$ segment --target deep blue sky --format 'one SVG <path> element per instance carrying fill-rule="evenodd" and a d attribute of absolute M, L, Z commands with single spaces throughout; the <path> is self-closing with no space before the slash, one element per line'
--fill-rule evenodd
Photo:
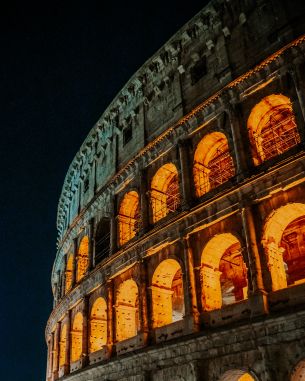
<path fill-rule="evenodd" d="M 1 297 L 0 314 L 0 380 L 17 381 L 39 381 L 45 379 L 46 351 L 44 336 L 44 328 L 52 306 L 50 283 L 50 273 L 56 250 L 56 216 L 57 204 L 65 174 L 71 161 L 86 136 L 103 111 L 132 74 L 186 22 L 202 8 L 206 1 L 179 2 L 172 0 L 160 2 L 147 1 L 119 2 L 87 1 L 68 2 L 44 0 L 37 4 L 26 1 L 10 1 L 0 9 L 0 166 L 0 240 L 1 270 L 0 293 Z"/>

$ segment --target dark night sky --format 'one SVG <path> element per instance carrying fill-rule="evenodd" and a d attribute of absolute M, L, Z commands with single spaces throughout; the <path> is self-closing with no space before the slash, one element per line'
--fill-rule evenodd
<path fill-rule="evenodd" d="M 46 354 L 44 330 L 52 305 L 50 282 L 51 269 L 56 250 L 56 213 L 58 200 L 66 171 L 82 142 L 100 115 L 132 74 L 186 22 L 203 7 L 206 1 L 195 1 L 179 4 L 173 0 L 159 2 L 110 2 L 94 1 L 72 2 L 44 0 L 35 5 L 30 2 L 10 0 L 0 11 L 0 55 L 0 129 L 0 175 L 0 217 L 1 272 L 0 293 L 1 297 L 0 318 L 0 380 L 17 381 L 37 381 L 45 379 Z"/>

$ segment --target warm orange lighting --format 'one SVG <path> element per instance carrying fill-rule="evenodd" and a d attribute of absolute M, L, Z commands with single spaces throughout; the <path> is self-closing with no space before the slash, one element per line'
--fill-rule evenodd
<path fill-rule="evenodd" d="M 137 233 L 139 229 L 139 194 L 135 191 L 130 191 L 124 195 L 123 199 L 120 205 L 119 213 L 118 218 L 119 234 L 119 238 L 120 246 L 124 244 L 134 237 Z"/>
<path fill-rule="evenodd" d="M 75 316 L 73 321 L 71 335 L 71 362 L 74 362 L 80 359 L 82 355 L 82 349 L 83 329 L 83 315 L 79 311 Z"/>
<path fill-rule="evenodd" d="M 219 380 L 220 381 L 254 381 L 254 378 L 248 373 L 242 370 L 229 370 L 231 371 L 227 371 Z"/>
<path fill-rule="evenodd" d="M 208 311 L 220 308 L 225 305 L 234 303 L 247 298 L 247 270 L 242 257 L 240 242 L 235 236 L 230 233 L 224 233 L 215 236 L 208 242 L 203 251 L 201 261 L 201 274 L 203 301 L 204 309 Z"/>
<path fill-rule="evenodd" d="M 305 282 L 305 204 L 297 203 L 291 203 L 279 208 L 269 216 L 265 225 L 264 230 L 263 244 L 267 256 L 268 266 L 272 280 L 272 289 L 275 290 L 285 288 L 289 285 Z"/>
<path fill-rule="evenodd" d="M 77 282 L 81 280 L 83 278 L 87 271 L 89 262 L 89 240 L 88 236 L 84 236 L 81 241 L 79 246 L 77 260 L 77 274 L 76 278 Z"/>
<path fill-rule="evenodd" d="M 89 349 L 90 353 L 100 350 L 103 346 L 107 344 L 107 308 L 105 299 L 99 296 L 95 301 L 92 307 L 90 317 L 90 324 L 89 329 L 90 327 Z"/>
<path fill-rule="evenodd" d="M 196 193 L 197 197 L 199 197 L 206 193 L 210 190 L 224 183 L 230 178 L 234 176 L 235 172 L 233 161 L 230 154 L 226 136 L 220 132 L 213 132 L 213 133 L 206 135 L 199 143 L 196 149 L 194 156 L 193 174 Z"/>
<path fill-rule="evenodd" d="M 300 142 L 300 138 L 297 127 L 290 99 L 282 94 L 272 94 L 262 99 L 252 110 L 248 119 L 247 125 L 249 133 L 252 150 L 253 159 L 255 165 L 259 165 L 264 161 L 276 156 L 286 151 Z"/>
<path fill-rule="evenodd" d="M 59 347 L 59 366 L 61 366 L 65 365 L 66 361 L 66 355 L 67 337 L 67 329 L 66 324 L 64 324 L 61 329 Z"/>
<path fill-rule="evenodd" d="M 69 254 L 66 266 L 65 277 L 65 291 L 66 293 L 70 290 L 72 286 L 73 268 L 73 254 Z"/>
<path fill-rule="evenodd" d="M 178 173 L 177 169 L 175 165 L 171 163 L 167 163 L 160 168 L 159 169 L 154 176 L 151 183 L 151 203 L 153 215 L 153 222 L 156 222 L 163 218 L 171 212 L 176 211 L 180 205 L 180 197 L 178 177 Z"/>
<path fill-rule="evenodd" d="M 305 360 L 302 360 L 296 365 L 293 371 L 290 381 L 305 381 Z"/>
<path fill-rule="evenodd" d="M 184 314 L 184 298 L 182 276 L 181 268 L 178 262 L 172 259 L 168 259 L 161 262 L 156 269 L 153 276 L 151 289 L 152 295 L 153 326 L 154 328 L 163 326 L 182 319 Z"/>
<path fill-rule="evenodd" d="M 138 288 L 136 283 L 133 279 L 128 279 L 121 284 L 117 292 L 115 310 L 116 308 L 116 337 L 117 341 L 121 341 L 132 337 L 137 335 L 138 327 Z"/>

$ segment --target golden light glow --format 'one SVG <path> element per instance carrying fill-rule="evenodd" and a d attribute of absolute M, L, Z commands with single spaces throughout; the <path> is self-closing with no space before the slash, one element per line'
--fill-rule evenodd
<path fill-rule="evenodd" d="M 293 372 L 291 377 L 291 381 L 305 381 L 305 360 L 303 360 L 298 363 Z"/>
<path fill-rule="evenodd" d="M 73 267 L 73 254 L 70 253 L 67 261 L 65 275 L 65 293 L 66 293 L 71 289 L 72 285 Z"/>
<path fill-rule="evenodd" d="M 134 237 L 137 233 L 139 229 L 139 194 L 135 191 L 130 191 L 124 195 L 123 199 L 120 205 L 119 213 L 118 218 L 119 234 L 119 238 L 120 246 L 124 244 Z"/>
<path fill-rule="evenodd" d="M 61 329 L 59 347 L 59 366 L 61 366 L 65 365 L 66 361 L 66 355 L 67 337 L 67 329 L 66 324 L 64 324 Z"/>
<path fill-rule="evenodd" d="M 121 341 L 132 337 L 137 335 L 138 327 L 138 288 L 136 282 L 132 279 L 128 279 L 121 284 L 117 292 L 116 297 L 116 303 L 115 307 L 116 311 L 116 337 L 117 341 Z"/>
<path fill-rule="evenodd" d="M 77 264 L 77 271 L 76 278 L 77 282 L 81 280 L 83 278 L 87 271 L 89 262 L 89 240 L 88 236 L 84 236 L 81 241 L 79 247 L 78 251 Z"/>
<path fill-rule="evenodd" d="M 285 288 L 289 285 L 296 284 L 305 280 L 305 204 L 297 203 L 291 203 L 279 208 L 270 215 L 265 223 L 263 239 L 263 244 L 267 258 L 268 268 L 270 272 L 272 280 L 272 289 L 275 290 Z"/>
<path fill-rule="evenodd" d="M 201 259 L 201 275 L 203 302 L 204 309 L 208 311 L 210 310 L 219 309 L 224 305 L 231 304 L 247 298 L 247 270 L 241 254 L 241 248 L 239 240 L 235 236 L 230 233 L 224 233 L 215 236 L 208 242 L 203 251 Z"/>
<path fill-rule="evenodd" d="M 226 136 L 220 132 L 214 132 L 207 135 L 201 140 L 197 146 L 194 156 L 193 174 L 196 193 L 197 197 L 199 197 L 227 181 L 230 178 L 234 176 L 235 172 L 233 161 L 229 152 L 229 148 Z"/>
<path fill-rule="evenodd" d="M 182 319 L 184 314 L 184 298 L 182 276 L 181 268 L 178 262 L 172 259 L 168 259 L 161 262 L 156 269 L 153 275 L 151 288 L 152 294 L 153 327 L 155 328 L 163 326 Z"/>
<path fill-rule="evenodd" d="M 232 370 L 228 371 L 221 377 L 219 381 L 255 381 L 253 377 L 248 373 L 242 370 Z"/>
<path fill-rule="evenodd" d="M 178 173 L 177 169 L 175 165 L 171 163 L 167 163 L 157 170 L 153 178 L 151 184 L 151 203 L 153 215 L 153 221 L 154 223 L 158 221 L 163 218 L 171 212 L 176 211 L 180 205 L 180 197 L 178 177 Z"/>
<path fill-rule="evenodd" d="M 82 355 L 82 351 L 83 329 L 83 316 L 81 312 L 78 312 L 75 316 L 73 321 L 71 335 L 71 362 L 74 362 L 80 359 Z"/>
<path fill-rule="evenodd" d="M 95 301 L 91 309 L 90 319 L 90 323 L 89 330 L 90 328 L 89 349 L 90 353 L 100 350 L 103 346 L 107 344 L 107 308 L 105 299 L 99 296 Z"/>
<path fill-rule="evenodd" d="M 259 165 L 264 161 L 276 156 L 286 151 L 300 142 L 300 136 L 299 136 L 291 102 L 289 98 L 281 94 L 272 94 L 262 99 L 252 110 L 248 119 L 247 125 L 249 133 L 252 150 L 253 159 L 255 165 Z"/>

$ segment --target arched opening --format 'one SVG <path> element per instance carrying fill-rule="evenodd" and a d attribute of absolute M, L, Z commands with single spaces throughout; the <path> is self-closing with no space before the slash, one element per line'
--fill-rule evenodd
<path fill-rule="evenodd" d="M 110 219 L 108 218 L 102 218 L 97 227 L 96 233 L 95 236 L 95 264 L 96 264 L 100 263 L 103 259 L 108 257 L 110 252 Z"/>
<path fill-rule="evenodd" d="M 80 359 L 82 355 L 82 350 L 83 328 L 83 316 L 81 312 L 78 312 L 75 316 L 73 320 L 72 328 L 71 333 L 71 361 L 72 363 Z"/>
<path fill-rule="evenodd" d="M 154 328 L 163 326 L 182 319 L 184 315 L 184 297 L 182 275 L 181 266 L 176 260 L 170 259 L 166 259 L 159 264 L 154 273 L 152 279 L 152 284 L 151 288 L 152 294 L 152 301 L 153 323 Z"/>
<path fill-rule="evenodd" d="M 305 360 L 302 360 L 297 364 L 292 373 L 290 381 L 305 381 Z"/>
<path fill-rule="evenodd" d="M 305 282 L 305 204 L 297 203 L 291 203 L 277 209 L 269 216 L 265 224 L 263 238 L 263 244 L 267 258 L 268 268 L 270 272 L 272 281 L 272 290 L 277 290 L 292 285 Z"/>
<path fill-rule="evenodd" d="M 123 198 L 120 205 L 118 217 L 119 237 L 119 241 L 120 245 L 123 245 L 134 237 L 138 233 L 140 225 L 139 222 L 140 218 L 139 213 L 139 194 L 135 191 L 131 191 L 126 193 Z"/>
<path fill-rule="evenodd" d="M 152 209 L 152 218 L 154 223 L 158 221 L 163 218 L 170 213 L 175 211 L 179 208 L 180 204 L 180 193 L 179 188 L 178 173 L 177 169 L 175 165 L 171 163 L 167 163 L 157 170 L 153 178 L 151 184 L 151 197 L 150 197 Z"/>
<path fill-rule="evenodd" d="M 89 240 L 88 236 L 84 236 L 81 241 L 79 246 L 77 260 L 77 282 L 81 280 L 83 278 L 87 271 L 89 262 Z"/>
<path fill-rule="evenodd" d="M 247 298 L 248 285 L 247 278 L 247 269 L 242 256 L 240 242 L 235 236 L 230 233 L 223 233 L 213 237 L 204 248 L 201 259 L 201 270 L 202 288 L 203 304 L 206 311 L 219 309 L 223 306 L 238 302 Z"/>
<path fill-rule="evenodd" d="M 255 381 L 256 379 L 249 373 L 243 370 L 229 370 L 231 371 L 227 371 L 219 380 L 220 381 Z"/>
<path fill-rule="evenodd" d="M 99 296 L 95 301 L 91 309 L 90 318 L 90 323 L 89 330 L 90 328 L 89 349 L 90 353 L 100 350 L 103 346 L 107 344 L 107 308 L 105 299 Z"/>
<path fill-rule="evenodd" d="M 117 341 L 121 341 L 133 337 L 137 335 L 139 321 L 138 316 L 138 288 L 136 283 L 133 279 L 128 279 L 122 283 L 118 289 L 116 299 L 116 337 Z"/>
<path fill-rule="evenodd" d="M 70 253 L 68 256 L 66 267 L 65 276 L 65 293 L 66 293 L 70 290 L 72 286 L 73 272 L 73 265 L 74 267 L 73 260 L 73 254 Z"/>
<path fill-rule="evenodd" d="M 248 119 L 247 125 L 249 133 L 252 150 L 253 159 L 255 165 L 259 165 L 264 161 L 276 156 L 288 150 L 300 142 L 300 137 L 298 132 L 295 118 L 290 99 L 282 94 L 272 94 L 262 99 L 252 110 Z"/>
<path fill-rule="evenodd" d="M 225 135 L 220 132 L 214 132 L 205 136 L 199 143 L 196 149 L 194 156 L 193 174 L 194 178 L 195 189 L 197 197 L 201 197 L 202 195 L 226 182 L 235 175 L 234 163 L 229 151 L 228 141 Z"/>
<path fill-rule="evenodd" d="M 67 327 L 65 323 L 61 328 L 60 338 L 59 347 L 59 365 L 60 367 L 66 364 L 66 355 L 67 337 Z"/>

